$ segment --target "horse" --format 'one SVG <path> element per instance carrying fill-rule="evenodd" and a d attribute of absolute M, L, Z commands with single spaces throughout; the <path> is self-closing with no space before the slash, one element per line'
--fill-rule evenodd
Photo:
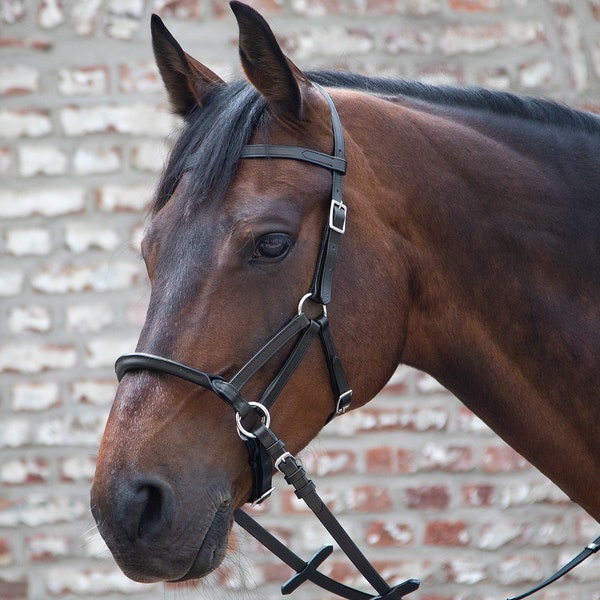
<path fill-rule="evenodd" d="M 303 72 L 283 52 L 267 22 L 249 6 L 231 2 L 239 27 L 239 53 L 245 79 L 228 83 L 184 51 L 157 16 L 152 19 L 153 51 L 173 110 L 185 120 L 158 186 L 141 248 L 151 286 L 149 307 L 136 350 L 118 369 L 120 381 L 101 442 L 91 493 L 91 508 L 101 534 L 125 575 L 140 582 L 181 581 L 203 577 L 222 562 L 235 511 L 262 491 L 254 480 L 257 468 L 267 479 L 275 469 L 271 461 L 250 467 L 248 438 L 261 427 L 286 442 L 276 465 L 309 444 L 331 417 L 364 405 L 381 390 L 400 363 L 428 372 L 594 518 L 600 521 L 600 399 L 598 395 L 600 333 L 600 117 L 553 102 L 482 89 L 462 89 L 325 71 Z M 271 395 L 270 408 L 261 408 L 264 394 Z"/>

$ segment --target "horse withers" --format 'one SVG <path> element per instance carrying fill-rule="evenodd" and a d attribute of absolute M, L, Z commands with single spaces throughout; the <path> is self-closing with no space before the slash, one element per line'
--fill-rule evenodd
<path fill-rule="evenodd" d="M 304 73 L 283 54 L 267 23 L 249 6 L 231 3 L 240 28 L 239 50 L 247 80 L 228 84 L 182 49 L 156 16 L 152 22 L 154 53 L 173 108 L 186 121 L 159 183 L 142 249 L 152 288 L 147 316 L 137 347 L 137 357 L 161 357 L 186 368 L 166 371 L 138 362 L 124 370 L 101 444 L 91 497 L 92 510 L 102 536 L 125 574 L 138 581 L 178 581 L 205 576 L 219 565 L 225 553 L 234 511 L 254 495 L 256 469 L 249 467 L 247 444 L 237 434 L 236 414 L 268 394 L 279 397 L 270 412 L 270 427 L 294 454 L 314 438 L 341 402 L 334 382 L 341 363 L 352 392 L 352 408 L 361 407 L 377 394 L 401 362 L 429 372 L 596 519 L 600 519 L 600 496 L 594 489 L 600 475 L 600 406 L 596 360 L 600 350 L 600 118 L 550 102 L 478 89 L 435 88 L 417 83 L 326 72 Z M 336 159 L 331 106 L 339 116 L 345 150 L 343 163 L 325 164 L 267 151 L 267 147 L 307 150 Z M 337 179 L 345 170 L 343 201 L 331 202 Z M 323 344 L 298 342 L 310 326 Z M 261 160 L 252 159 L 247 148 L 261 148 Z"/>

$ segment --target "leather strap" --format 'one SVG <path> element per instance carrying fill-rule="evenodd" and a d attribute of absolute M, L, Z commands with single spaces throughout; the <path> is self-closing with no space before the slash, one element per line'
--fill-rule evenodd
<path fill-rule="evenodd" d="M 582 550 L 579 554 L 566 564 L 553 575 L 532 589 L 520 595 L 509 598 L 508 600 L 521 600 L 537 592 L 561 578 L 578 565 L 600 549 L 600 536 Z"/>

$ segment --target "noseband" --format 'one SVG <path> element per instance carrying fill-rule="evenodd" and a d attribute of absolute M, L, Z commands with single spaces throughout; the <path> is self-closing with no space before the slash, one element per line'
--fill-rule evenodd
<path fill-rule="evenodd" d="M 398 600 L 419 587 L 419 580 L 411 579 L 391 588 L 361 552 L 318 495 L 315 486 L 281 440 L 270 429 L 270 409 L 301 362 L 313 339 L 318 334 L 323 348 L 335 401 L 335 405 L 329 419 L 344 413 L 349 407 L 352 395 L 341 361 L 336 351 L 327 316 L 327 306 L 331 300 L 332 284 L 341 236 L 345 233 L 348 210 L 342 199 L 342 178 L 346 171 L 343 130 L 335 105 L 326 90 L 317 84 L 313 84 L 324 96 L 330 106 L 333 134 L 334 150 L 332 155 L 306 148 L 278 145 L 247 145 L 241 154 L 244 159 L 271 158 L 299 160 L 330 170 L 332 174 L 332 190 L 327 222 L 324 229 L 310 291 L 300 299 L 297 314 L 228 380 L 219 375 L 209 374 L 172 360 L 145 353 L 134 353 L 121 356 L 116 360 L 115 369 L 119 382 L 127 372 L 137 370 L 152 370 L 178 377 L 212 391 L 235 411 L 238 434 L 246 444 L 253 476 L 253 486 L 249 501 L 255 504 L 262 502 L 271 494 L 273 466 L 284 475 L 286 482 L 294 487 L 296 496 L 307 504 L 351 561 L 377 592 L 376 596 L 346 586 L 320 573 L 317 568 L 333 551 L 332 546 L 324 546 L 306 563 L 239 508 L 234 513 L 235 521 L 292 568 L 297 573 L 281 587 L 282 594 L 289 594 L 307 580 L 337 595 L 350 600 Z M 282 366 L 264 392 L 259 402 L 249 402 L 242 395 L 242 389 L 252 377 L 294 339 L 294 344 Z M 315 318 L 307 317 L 303 306 L 309 301 L 322 305 L 322 314 Z M 194 164 L 198 157 L 193 153 L 188 160 L 188 165 Z"/>

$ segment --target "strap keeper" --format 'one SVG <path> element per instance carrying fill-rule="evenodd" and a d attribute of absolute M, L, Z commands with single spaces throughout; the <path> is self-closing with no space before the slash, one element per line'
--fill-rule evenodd
<path fill-rule="evenodd" d="M 347 206 L 340 200 L 332 199 L 329 214 L 329 228 L 334 231 L 340 234 L 344 234 L 346 229 L 347 211 Z"/>

